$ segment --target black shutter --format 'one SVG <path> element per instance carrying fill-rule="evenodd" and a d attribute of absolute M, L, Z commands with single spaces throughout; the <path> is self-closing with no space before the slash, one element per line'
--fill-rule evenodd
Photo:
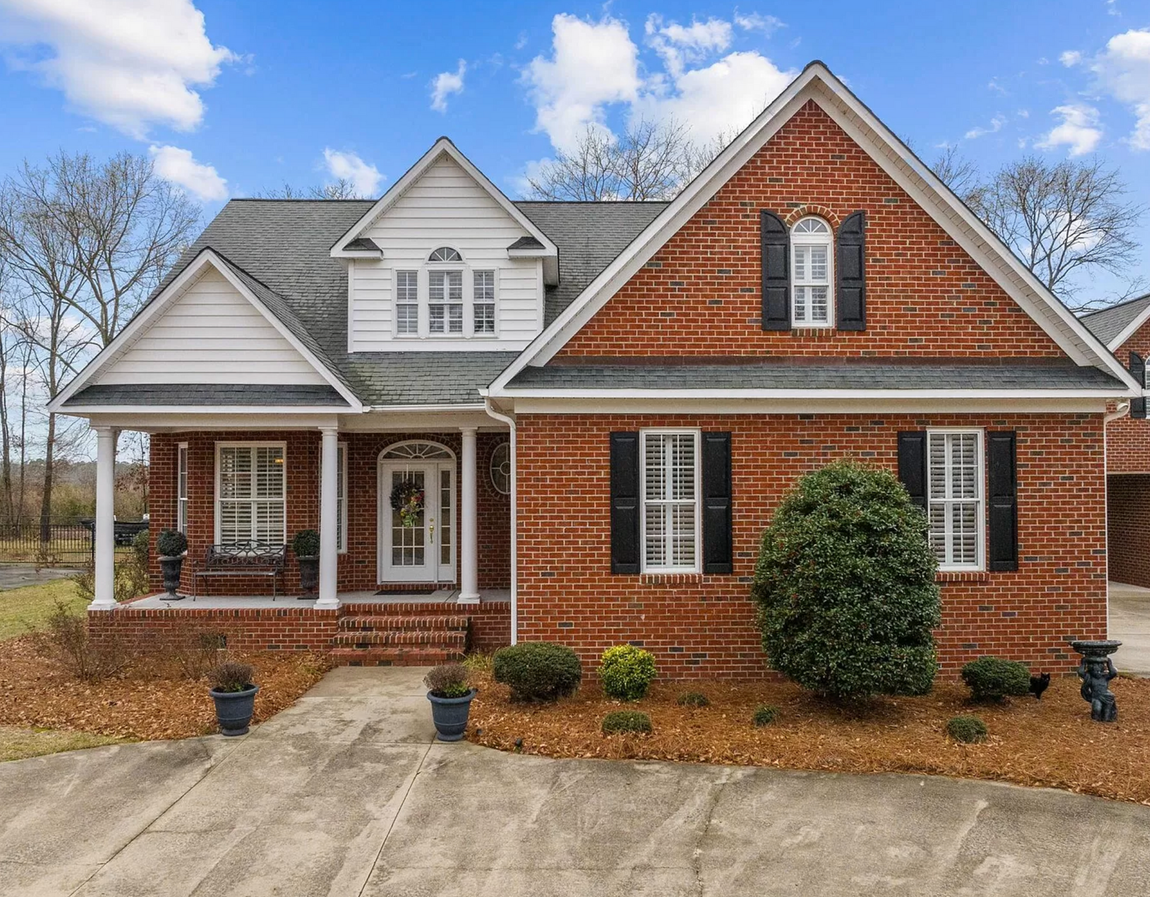
<path fill-rule="evenodd" d="M 861 331 L 866 330 L 865 299 L 865 211 L 857 211 L 847 217 L 840 226 L 837 241 L 837 293 L 836 297 L 837 325 L 838 330 Z"/>
<path fill-rule="evenodd" d="M 899 432 L 898 437 L 898 477 L 908 492 L 913 502 L 925 512 L 927 508 L 927 452 L 926 447 L 927 435 L 924 430 L 916 432 Z"/>
<path fill-rule="evenodd" d="M 761 210 L 762 315 L 761 324 L 763 330 L 791 330 L 790 299 L 789 232 L 784 220 L 770 211 Z"/>
<path fill-rule="evenodd" d="M 703 570 L 705 574 L 733 574 L 732 549 L 731 450 L 731 434 L 727 432 L 703 432 L 702 437 L 702 498 Z"/>
<path fill-rule="evenodd" d="M 1144 389 L 1146 384 L 1145 365 L 1144 359 L 1136 353 L 1130 352 L 1129 370 L 1131 374 Z M 1147 419 L 1147 405 L 1145 397 L 1131 399 L 1130 412 L 1131 418 L 1142 419 Z"/>
<path fill-rule="evenodd" d="M 1016 449 L 1016 435 L 1013 431 L 1003 432 L 991 432 L 987 434 L 987 454 L 989 505 L 989 547 L 988 570 L 993 571 L 1014 571 L 1018 569 Z"/>
<path fill-rule="evenodd" d="M 640 544 L 640 512 L 639 508 L 640 478 L 639 432 L 612 432 L 611 437 L 611 465 L 610 478 L 611 500 L 611 572 L 619 574 L 638 574 L 640 570 L 639 558 Z"/>

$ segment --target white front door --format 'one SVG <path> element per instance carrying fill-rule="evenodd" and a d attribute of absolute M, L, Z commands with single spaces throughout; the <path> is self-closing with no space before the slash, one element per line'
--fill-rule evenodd
<path fill-rule="evenodd" d="M 380 466 L 379 499 L 379 582 L 455 583 L 456 578 L 455 549 L 455 461 L 383 461 Z M 422 492 L 422 499 L 413 510 L 403 511 L 392 507 L 392 496 L 398 486 L 407 483 L 407 491 Z"/>

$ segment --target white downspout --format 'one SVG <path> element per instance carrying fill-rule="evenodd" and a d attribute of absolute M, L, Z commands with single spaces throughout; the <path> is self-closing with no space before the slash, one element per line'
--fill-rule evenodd
<path fill-rule="evenodd" d="M 484 398 L 485 412 L 491 417 L 507 425 L 510 432 L 510 453 L 511 467 L 510 490 L 511 512 L 510 521 L 511 537 L 510 552 L 511 574 L 511 630 L 510 637 L 512 646 L 517 643 L 518 614 L 517 591 L 517 437 L 516 422 L 513 417 L 496 411 L 489 396 Z"/>
<path fill-rule="evenodd" d="M 1129 414 L 1131 407 L 1131 401 L 1118 401 L 1115 412 L 1104 413 L 1104 535 L 1107 551 L 1107 585 L 1106 589 L 1107 599 L 1106 607 L 1107 613 L 1107 637 L 1110 637 L 1110 609 L 1109 576 L 1110 564 L 1109 541 L 1109 479 L 1108 475 L 1109 443 L 1106 430 L 1109 423 L 1122 418 Z"/>

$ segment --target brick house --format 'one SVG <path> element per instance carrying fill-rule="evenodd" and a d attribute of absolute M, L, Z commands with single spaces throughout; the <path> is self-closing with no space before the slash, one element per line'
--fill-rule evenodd
<path fill-rule="evenodd" d="M 1112 581 L 1150 588 L 1150 540 L 1147 536 L 1147 523 L 1150 519 L 1150 426 L 1146 413 L 1146 398 L 1130 400 L 1128 411 L 1120 409 L 1110 416 L 1106 426 L 1107 501 L 1109 574 Z M 1082 317 L 1083 322 L 1128 368 L 1132 376 L 1140 383 L 1146 383 L 1146 361 L 1150 356 L 1150 293 L 1139 298 Z"/>
<path fill-rule="evenodd" d="M 748 593 L 761 531 L 795 478 L 836 458 L 853 457 L 894 469 L 931 520 L 943 599 L 939 662 L 948 674 L 981 653 L 1002 654 L 1055 670 L 1069 668 L 1065 637 L 1103 637 L 1107 607 L 1104 421 L 1108 406 L 1141 394 L 1129 373 L 822 63 L 813 63 L 672 203 L 512 203 L 449 141 L 441 138 L 379 202 L 233 201 L 226 206 L 122 335 L 52 401 L 53 410 L 87 417 L 98 434 L 97 594 L 89 616 L 95 632 L 117 631 L 144 644 L 193 619 L 248 647 L 333 648 L 344 662 L 421 662 L 473 645 L 544 639 L 571 644 L 588 663 L 607 645 L 629 640 L 649 647 L 669 676 L 758 676 L 766 672 Z M 270 601 L 265 580 L 227 579 L 193 601 L 114 604 L 111 562 L 111 471 L 120 427 L 151 433 L 151 520 L 187 532 L 192 563 L 211 545 L 252 539 L 280 545 L 302 528 L 320 529 L 319 597 Z M 289 556 L 287 590 L 299 587 Z"/>

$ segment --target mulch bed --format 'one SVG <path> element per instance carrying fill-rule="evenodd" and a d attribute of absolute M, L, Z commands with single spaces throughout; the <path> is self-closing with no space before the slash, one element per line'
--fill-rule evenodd
<path fill-rule="evenodd" d="M 184 679 L 173 665 L 158 658 L 143 656 L 110 678 L 88 683 L 73 678 L 62 665 L 39 655 L 30 637 L 5 640 L 0 647 L 0 725 L 34 728 L 67 729 L 131 739 L 177 739 L 217 732 L 214 707 L 206 679 Z M 264 721 L 287 707 L 320 679 L 328 668 L 326 660 L 309 654 L 259 654 L 234 658 L 252 664 L 260 690 L 255 699 L 254 722 Z"/>
<path fill-rule="evenodd" d="M 506 687 L 494 683 L 487 672 L 472 674 L 480 691 L 472 706 L 468 737 L 474 744 L 552 757 L 663 760 L 844 772 L 901 772 L 996 780 L 1032 786 L 1045 786 L 1150 805 L 1150 680 L 1117 678 L 1111 684 L 1119 709 L 1119 722 L 1110 725 L 1091 722 L 1089 705 L 1080 697 L 1078 679 L 1054 680 L 1040 702 L 1030 697 L 1009 699 L 1002 705 L 971 704 L 964 686 L 942 682 L 926 697 L 876 699 L 860 709 L 843 709 L 786 682 L 657 682 L 646 700 L 626 705 L 605 698 L 596 685 L 587 683 L 576 696 L 551 705 L 510 704 Z M 604 714 L 623 707 L 648 712 L 655 728 L 652 735 L 603 736 L 599 729 Z M 955 715 L 978 715 L 991 733 L 982 744 L 962 745 L 945 736 L 946 722 Z M 779 707 L 778 720 L 759 729 L 750 722 L 755 709 L 763 704 Z M 677 697 L 687 691 L 705 693 L 712 705 L 697 709 L 678 706 Z"/>

